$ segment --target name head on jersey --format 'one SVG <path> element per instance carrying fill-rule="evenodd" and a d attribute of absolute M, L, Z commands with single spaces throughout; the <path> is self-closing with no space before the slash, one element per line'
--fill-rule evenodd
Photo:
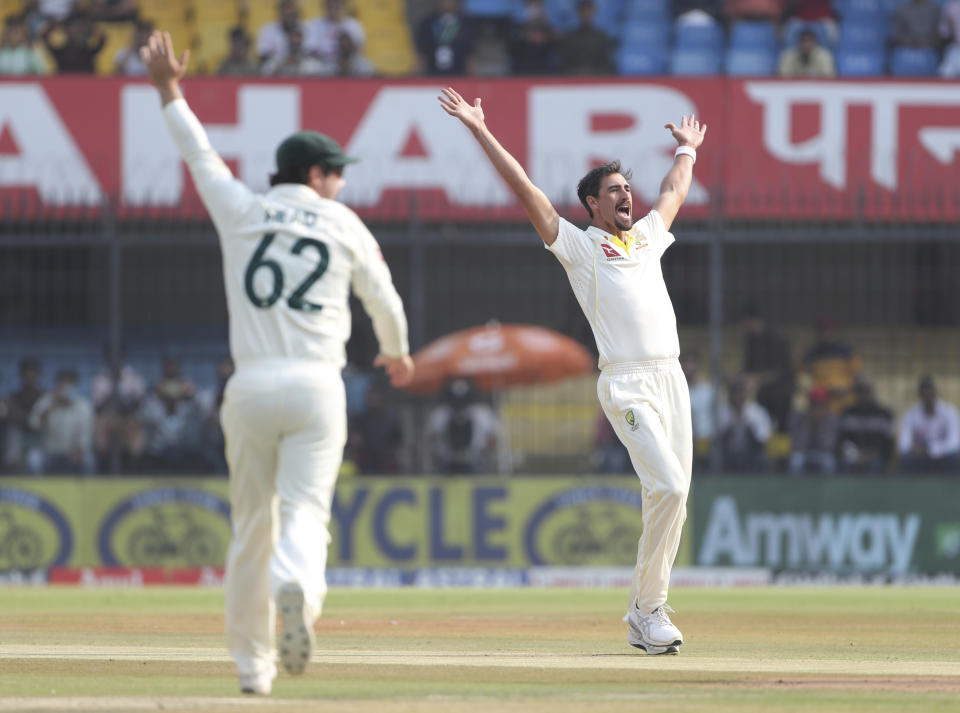
<path fill-rule="evenodd" d="M 360 160 L 346 155 L 341 146 L 333 138 L 314 131 L 305 130 L 296 133 L 285 139 L 278 147 L 276 153 L 276 162 L 278 171 L 297 167 L 318 165 L 325 170 L 330 169 L 337 169 L 342 170 L 345 165 Z"/>

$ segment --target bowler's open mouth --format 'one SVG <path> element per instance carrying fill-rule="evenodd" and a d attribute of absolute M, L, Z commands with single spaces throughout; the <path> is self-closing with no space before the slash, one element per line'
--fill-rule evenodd
<path fill-rule="evenodd" d="M 618 214 L 624 217 L 629 218 L 631 213 L 631 205 L 627 202 L 623 202 L 617 206 L 616 211 Z"/>

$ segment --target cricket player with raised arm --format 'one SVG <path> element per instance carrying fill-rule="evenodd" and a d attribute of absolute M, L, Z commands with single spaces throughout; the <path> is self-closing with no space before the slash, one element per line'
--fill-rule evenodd
<path fill-rule="evenodd" d="M 618 160 L 592 169 L 579 183 L 577 193 L 591 220 L 586 231 L 561 218 L 544 193 L 532 183 L 519 163 L 503 148 L 486 126 L 480 98 L 471 105 L 450 87 L 439 98 L 444 111 L 460 120 L 474 135 L 495 168 L 517 196 L 544 243 L 564 267 L 576 297 L 593 330 L 599 354 L 598 397 L 605 414 L 627 450 L 642 485 L 642 531 L 626 617 L 629 644 L 652 654 L 675 654 L 684 639 L 668 615 L 667 595 L 671 569 L 677 554 L 691 476 L 693 446 L 689 392 L 679 361 L 679 345 L 675 314 L 661 273 L 660 258 L 675 239 L 669 230 L 690 188 L 695 157 L 707 129 L 692 116 L 682 118 L 680 126 L 666 124 L 678 144 L 673 165 L 663 180 L 653 210 L 634 223 L 629 171 L 622 171 Z"/>
<path fill-rule="evenodd" d="M 375 239 L 353 211 L 334 200 L 344 185 L 343 168 L 353 160 L 328 136 L 305 130 L 285 139 L 276 150 L 277 171 L 266 194 L 256 194 L 232 176 L 178 88 L 187 64 L 188 52 L 176 58 L 169 33 L 154 32 L 140 55 L 160 96 L 166 123 L 219 235 L 229 319 L 230 349 L 237 369 L 227 386 L 221 412 L 229 468 L 232 535 L 226 566 L 226 635 L 243 693 L 268 694 L 277 673 L 276 653 L 288 673 L 302 673 L 312 650 L 314 620 L 319 616 L 326 590 L 325 572 L 332 498 L 347 433 L 344 386 L 341 375 L 351 323 L 348 300 L 351 286 L 371 317 L 381 352 L 374 363 L 385 368 L 395 386 L 407 384 L 413 375 L 403 307 Z M 279 610 L 281 635 L 277 645 L 275 629 Z"/>

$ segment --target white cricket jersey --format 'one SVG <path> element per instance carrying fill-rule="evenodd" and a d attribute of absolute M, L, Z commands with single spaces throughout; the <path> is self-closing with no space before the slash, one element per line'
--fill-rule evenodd
<path fill-rule="evenodd" d="M 375 238 L 351 209 L 336 201 L 325 199 L 303 184 L 282 184 L 258 195 L 237 180 L 211 146 L 204 129 L 183 99 L 170 102 L 164 109 L 165 119 L 219 235 L 229 318 L 230 346 L 233 358 L 239 365 L 245 360 L 264 358 L 288 358 L 329 362 L 342 366 L 345 362 L 345 343 L 350 336 L 351 320 L 348 300 L 351 286 L 372 319 L 382 354 L 394 357 L 408 354 L 407 326 L 402 304 Z"/>
<path fill-rule="evenodd" d="M 575 295 L 592 328 L 599 353 L 599 366 L 601 370 L 609 364 L 647 361 L 679 357 L 679 343 L 674 310 L 661 272 L 660 259 L 675 238 L 666 228 L 659 213 L 653 210 L 637 222 L 623 237 L 624 249 L 611 235 L 592 225 L 585 232 L 561 217 L 557 239 L 547 249 L 556 255 L 566 272 Z"/>

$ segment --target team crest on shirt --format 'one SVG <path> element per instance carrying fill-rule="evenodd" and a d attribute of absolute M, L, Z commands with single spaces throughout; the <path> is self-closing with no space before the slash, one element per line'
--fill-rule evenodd
<path fill-rule="evenodd" d="M 635 431 L 639 428 L 639 424 L 636 421 L 634 411 L 631 409 L 626 412 L 625 417 L 626 422 L 630 426 L 631 431 Z"/>

